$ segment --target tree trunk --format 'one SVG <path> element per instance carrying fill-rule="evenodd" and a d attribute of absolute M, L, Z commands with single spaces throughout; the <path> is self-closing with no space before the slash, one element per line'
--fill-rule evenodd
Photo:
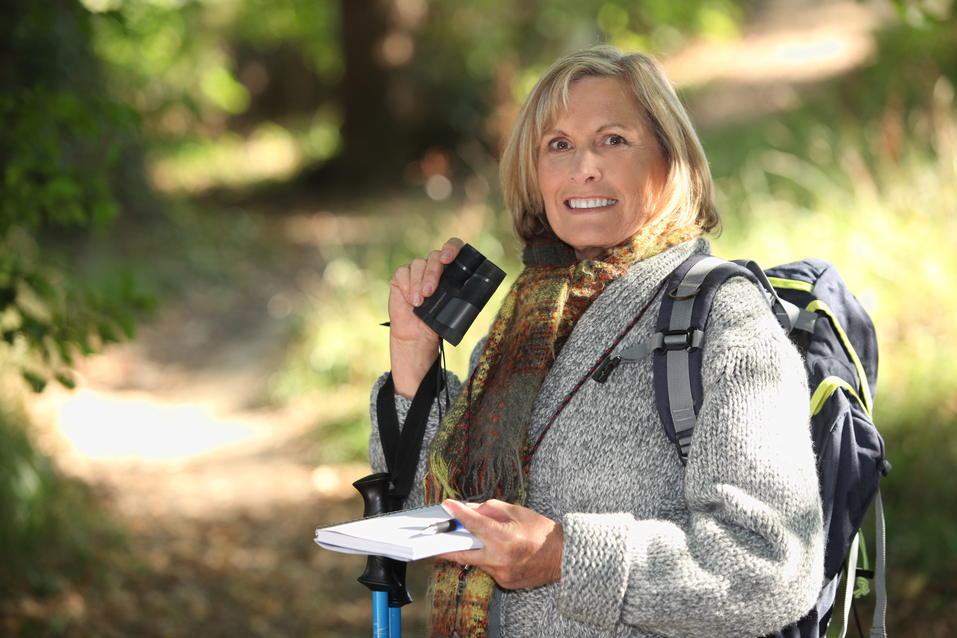
<path fill-rule="evenodd" d="M 382 45 L 390 29 L 394 0 L 340 0 L 343 50 L 345 66 L 341 95 L 344 117 L 342 128 L 343 150 L 335 163 L 337 177 L 361 183 L 385 180 L 397 176 L 404 161 L 403 153 L 407 148 L 404 132 L 398 122 L 388 96 L 391 71 L 383 60 Z"/>

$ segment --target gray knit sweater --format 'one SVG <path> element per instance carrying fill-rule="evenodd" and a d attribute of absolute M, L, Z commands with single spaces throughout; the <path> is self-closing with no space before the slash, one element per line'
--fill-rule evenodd
<path fill-rule="evenodd" d="M 703 352 L 703 401 L 687 465 L 683 467 L 664 430 L 655 406 L 651 358 L 619 366 L 603 385 L 589 379 L 553 424 L 531 462 L 528 507 L 562 524 L 565 533 L 561 582 L 517 592 L 497 590 L 495 604 L 505 637 L 692 636 L 755 638 L 800 618 L 815 602 L 821 585 L 824 542 L 817 478 L 808 425 L 808 393 L 803 363 L 752 282 L 733 278 L 715 296 Z M 534 441 L 566 395 L 637 313 L 664 278 L 690 254 L 709 252 L 709 242 L 698 238 L 639 263 L 607 287 L 579 321 L 544 382 L 532 415 L 530 435 Z M 654 329 L 659 299 L 621 344 L 621 348 L 646 340 Z M 370 459 L 374 471 L 386 471 L 376 425 L 375 398 L 384 376 L 373 389 Z M 438 412 L 433 408 L 416 484 L 421 485 L 428 445 L 438 426 Z M 401 424 L 411 402 L 395 398 Z M 406 505 L 421 505 L 424 495 L 416 489 Z M 450 376 L 450 391 L 457 392 L 459 380 Z"/>

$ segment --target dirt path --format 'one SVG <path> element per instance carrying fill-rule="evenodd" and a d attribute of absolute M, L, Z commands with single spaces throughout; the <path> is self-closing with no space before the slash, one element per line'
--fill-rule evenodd
<path fill-rule="evenodd" d="M 355 636 L 367 634 L 371 625 L 371 597 L 357 581 L 366 560 L 321 550 L 311 541 L 315 526 L 361 516 L 362 504 L 351 483 L 369 472 L 366 464 L 318 466 L 313 429 L 318 416 L 330 409 L 307 399 L 279 408 L 267 401 L 270 376 L 281 366 L 289 337 L 289 325 L 270 303 L 296 288 L 296 277 L 305 270 L 323 272 L 320 254 L 284 240 L 285 216 L 263 215 L 261 235 L 270 245 L 254 253 L 266 259 L 225 287 L 213 281 L 186 287 L 184 297 L 141 326 L 136 342 L 113 346 L 79 366 L 77 391 L 51 386 L 30 405 L 44 447 L 64 470 L 94 488 L 105 512 L 126 535 L 121 549 L 104 556 L 103 578 L 77 587 L 66 586 L 53 598 L 0 601 L 0 635 L 129 637 Z M 410 624 L 417 621 L 414 610 L 406 615 Z"/>
<path fill-rule="evenodd" d="M 105 579 L 63 591 L 52 599 L 18 601 L 0 616 L 0 634 L 21 635 L 203 637 L 271 636 L 354 636 L 367 634 L 371 625 L 371 596 L 356 580 L 364 566 L 364 558 L 322 551 L 310 541 L 315 526 L 360 516 L 363 504 L 350 483 L 369 472 L 365 465 L 317 466 L 310 429 L 323 406 L 304 403 L 279 409 L 258 407 L 271 371 L 281 358 L 286 336 L 267 311 L 269 293 L 241 291 L 220 311 L 231 317 L 258 305 L 261 311 L 225 330 L 217 314 L 190 307 L 175 309 L 144 326 L 138 342 L 115 347 L 82 365 L 80 390 L 71 392 L 51 387 L 32 408 L 37 422 L 51 424 L 42 442 L 68 473 L 80 477 L 97 492 L 106 512 L 126 533 L 126 549 L 106 557 Z M 414 610 L 406 614 L 410 626 L 420 620 Z"/>

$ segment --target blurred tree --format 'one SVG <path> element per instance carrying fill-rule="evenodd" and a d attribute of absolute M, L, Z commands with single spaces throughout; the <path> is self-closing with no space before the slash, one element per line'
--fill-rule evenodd
<path fill-rule="evenodd" d="M 394 167 L 403 160 L 404 133 L 395 114 L 395 100 L 389 96 L 389 70 L 407 56 L 402 47 L 412 45 L 394 40 L 403 36 L 389 34 L 390 24 L 395 5 L 395 0 L 340 0 L 341 38 L 344 57 L 344 75 L 341 88 L 343 152 L 337 160 L 344 170 L 353 173 L 364 173 Z"/>
<path fill-rule="evenodd" d="M 469 0 L 237 0 L 228 3 L 198 0 L 161 3 L 148 0 L 83 0 L 107 18 L 98 22 L 98 53 L 114 68 L 113 87 L 143 115 L 145 128 L 154 138 L 175 144 L 192 136 L 215 137 L 230 129 L 246 135 L 268 120 L 304 137 L 318 124 L 337 128 L 342 141 L 313 156 L 328 165 L 315 176 L 336 176 L 325 184 L 380 178 L 394 183 L 409 165 L 439 147 L 452 156 L 462 140 L 479 140 L 493 157 L 517 104 L 545 66 L 565 51 L 605 41 L 627 48 L 667 53 L 689 37 L 734 38 L 752 0 L 643 0 Z"/>
<path fill-rule="evenodd" d="M 76 0 L 4 0 L 0 22 L 0 337 L 0 370 L 7 391 L 11 374 L 19 373 L 36 392 L 42 390 L 52 376 L 72 388 L 70 369 L 77 356 L 90 353 L 105 343 L 134 335 L 134 314 L 148 304 L 131 278 L 120 270 L 106 280 L 94 280 L 71 265 L 91 235 L 104 232 L 121 211 L 115 192 L 132 193 L 117 182 L 132 174 L 115 171 L 119 163 L 132 164 L 124 154 L 137 124 L 135 112 L 105 97 L 90 43 L 90 13 Z M 91 536 L 97 526 L 91 493 L 78 483 L 65 477 L 34 443 L 27 417 L 15 409 L 16 392 L 4 391 L 0 415 L 0 596 L 8 600 L 19 594 L 47 597 L 67 583 L 87 576 L 94 563 Z"/>
<path fill-rule="evenodd" d="M 89 12 L 76 0 L 6 0 L 0 25 L 0 256 L 0 332 L 3 342 L 2 362 L 19 366 L 27 380 L 39 391 L 51 374 L 70 385 L 68 369 L 76 353 L 91 353 L 97 345 L 134 333 L 133 314 L 143 303 L 130 277 L 121 275 L 108 282 L 88 282 L 68 265 L 73 251 L 86 231 L 106 229 L 120 211 L 113 193 L 113 168 L 122 154 L 122 137 L 135 127 L 135 113 L 103 96 L 96 62 L 91 52 Z"/>

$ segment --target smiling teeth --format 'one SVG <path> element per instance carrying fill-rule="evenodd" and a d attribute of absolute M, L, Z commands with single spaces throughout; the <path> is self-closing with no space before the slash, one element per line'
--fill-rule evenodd
<path fill-rule="evenodd" d="M 597 198 L 593 199 L 588 199 L 568 200 L 567 204 L 570 208 L 577 209 L 595 208 L 609 206 L 617 202 L 617 200 L 611 199 L 606 199 Z"/>

